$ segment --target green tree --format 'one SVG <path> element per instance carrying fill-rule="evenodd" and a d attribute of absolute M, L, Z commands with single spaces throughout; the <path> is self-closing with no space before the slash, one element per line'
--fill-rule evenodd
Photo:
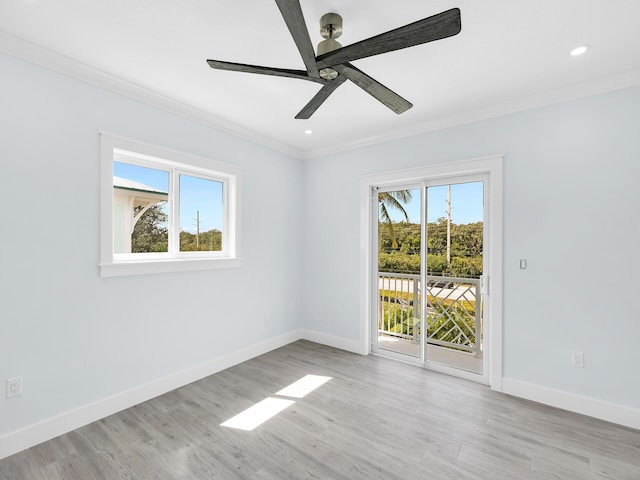
<path fill-rule="evenodd" d="M 383 224 L 381 222 L 378 239 L 380 252 L 387 252 L 400 251 L 401 253 L 416 254 L 420 252 L 421 229 L 419 224 L 401 222 L 393 224 L 393 228 L 396 242 L 396 249 L 393 248 L 393 241 L 388 228 L 382 228 Z"/>
<path fill-rule="evenodd" d="M 393 249 L 397 249 L 398 247 L 394 226 L 391 218 L 389 214 L 389 210 L 398 210 L 404 217 L 406 222 L 409 223 L 409 217 L 403 205 L 412 200 L 412 194 L 410 190 L 396 190 L 398 191 L 380 192 L 378 194 L 379 212 L 379 221 L 386 225 L 391 239 Z"/>
<path fill-rule="evenodd" d="M 199 241 L 197 241 L 195 234 L 185 231 L 180 231 L 180 251 L 222 251 L 222 232 L 216 229 L 203 232 L 200 232 L 199 237 Z"/>
<path fill-rule="evenodd" d="M 427 223 L 427 247 L 429 252 L 435 254 L 446 254 L 447 248 L 447 222 L 445 217 L 441 217 L 436 220 L 436 222 Z M 453 225 L 452 229 L 456 227 Z"/>
<path fill-rule="evenodd" d="M 456 245 L 457 252 L 456 256 L 473 257 L 481 256 L 483 252 L 483 223 L 481 222 L 469 223 L 471 224 L 456 225 L 452 226 L 452 243 Z"/>
<path fill-rule="evenodd" d="M 131 238 L 131 253 L 164 252 L 168 252 L 168 231 L 166 224 L 168 216 L 162 209 L 167 202 L 161 202 L 149 208 L 140 218 L 136 223 Z M 133 211 L 135 216 L 144 208 L 140 206 Z"/>
<path fill-rule="evenodd" d="M 482 222 L 458 225 L 452 223 L 451 228 L 452 243 L 451 248 L 451 261 L 447 263 L 446 254 L 446 221 L 444 217 L 427 225 L 427 246 L 428 250 L 427 263 L 427 275 L 440 275 L 460 277 L 477 277 L 482 274 L 482 254 L 483 250 L 482 241 L 483 226 Z M 392 248 L 392 238 L 387 229 L 381 229 L 379 233 L 379 270 L 383 272 L 410 273 L 416 274 L 420 273 L 420 241 L 422 232 L 419 224 L 414 224 L 401 222 L 393 224 L 397 248 Z"/>

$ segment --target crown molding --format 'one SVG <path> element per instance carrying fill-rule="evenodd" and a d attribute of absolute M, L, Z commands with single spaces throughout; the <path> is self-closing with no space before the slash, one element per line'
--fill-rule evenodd
<path fill-rule="evenodd" d="M 350 150 L 452 127 L 471 123 L 565 102 L 612 91 L 620 90 L 640 85 L 640 69 L 630 71 L 593 80 L 499 103 L 426 122 L 404 129 L 387 132 L 380 135 L 334 145 L 328 148 L 309 150 L 303 153 L 303 159 L 312 159 L 331 155 Z"/>
<path fill-rule="evenodd" d="M 303 152 L 293 146 L 283 143 L 212 114 L 193 106 L 177 100 L 125 79 L 96 68 L 74 59 L 5 32 L 0 30 L 0 51 L 81 81 L 179 116 L 293 157 L 302 158 Z"/>
<path fill-rule="evenodd" d="M 338 143 L 325 148 L 302 150 L 224 119 L 215 115 L 125 79 L 121 78 L 0 30 L 0 51 L 55 71 L 70 77 L 182 117 L 298 159 L 314 159 L 364 147 L 510 114 L 640 85 L 640 69 L 634 70 L 499 103 L 426 122 L 404 129 L 386 131 L 382 134 L 347 142 Z"/>

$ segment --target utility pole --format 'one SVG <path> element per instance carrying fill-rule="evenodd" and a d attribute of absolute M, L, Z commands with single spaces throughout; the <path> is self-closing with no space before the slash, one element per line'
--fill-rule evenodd
<path fill-rule="evenodd" d="M 451 186 L 449 183 L 447 194 L 447 212 L 446 210 L 447 216 L 447 254 L 446 252 L 447 263 L 449 266 L 451 259 Z"/>
<path fill-rule="evenodd" d="M 199 241 L 200 229 L 200 225 L 199 210 L 197 210 L 196 222 L 195 227 L 196 225 L 196 247 L 199 247 Z"/>

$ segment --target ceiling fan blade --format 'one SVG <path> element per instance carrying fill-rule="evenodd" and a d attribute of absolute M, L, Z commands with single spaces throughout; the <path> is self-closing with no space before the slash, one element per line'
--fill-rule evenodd
<path fill-rule="evenodd" d="M 364 90 L 393 111 L 398 114 L 405 112 L 413 106 L 410 102 L 398 95 L 394 92 L 350 64 L 344 65 L 335 65 L 334 68 L 344 77 L 345 77 Z"/>
<path fill-rule="evenodd" d="M 347 80 L 346 76 L 341 75 L 323 87 L 294 118 L 299 119 L 309 119 L 311 116 L 334 91 Z"/>
<path fill-rule="evenodd" d="M 330 82 L 319 77 L 312 77 L 308 75 L 308 73 L 302 70 L 293 70 L 259 66 L 236 63 L 209 59 L 207 62 L 211 68 L 215 69 L 267 75 L 301 79 L 323 84 Z"/>
<path fill-rule="evenodd" d="M 316 63 L 315 51 L 308 32 L 300 4 L 299 0 L 276 0 L 278 7 L 300 53 L 306 68 L 309 76 L 315 78 L 320 77 Z"/>
<path fill-rule="evenodd" d="M 346 63 L 355 60 L 384 53 L 422 44 L 456 35 L 461 31 L 461 24 L 460 9 L 454 8 L 438 14 L 341 48 L 327 53 L 317 57 L 317 68 L 321 69 Z"/>

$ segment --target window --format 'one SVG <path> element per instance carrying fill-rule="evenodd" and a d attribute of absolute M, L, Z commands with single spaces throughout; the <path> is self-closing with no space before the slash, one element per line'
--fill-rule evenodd
<path fill-rule="evenodd" d="M 107 135 L 101 133 L 101 276 L 129 275 L 240 266 L 240 211 L 239 207 L 241 172 L 239 168 L 187 154 Z"/>

